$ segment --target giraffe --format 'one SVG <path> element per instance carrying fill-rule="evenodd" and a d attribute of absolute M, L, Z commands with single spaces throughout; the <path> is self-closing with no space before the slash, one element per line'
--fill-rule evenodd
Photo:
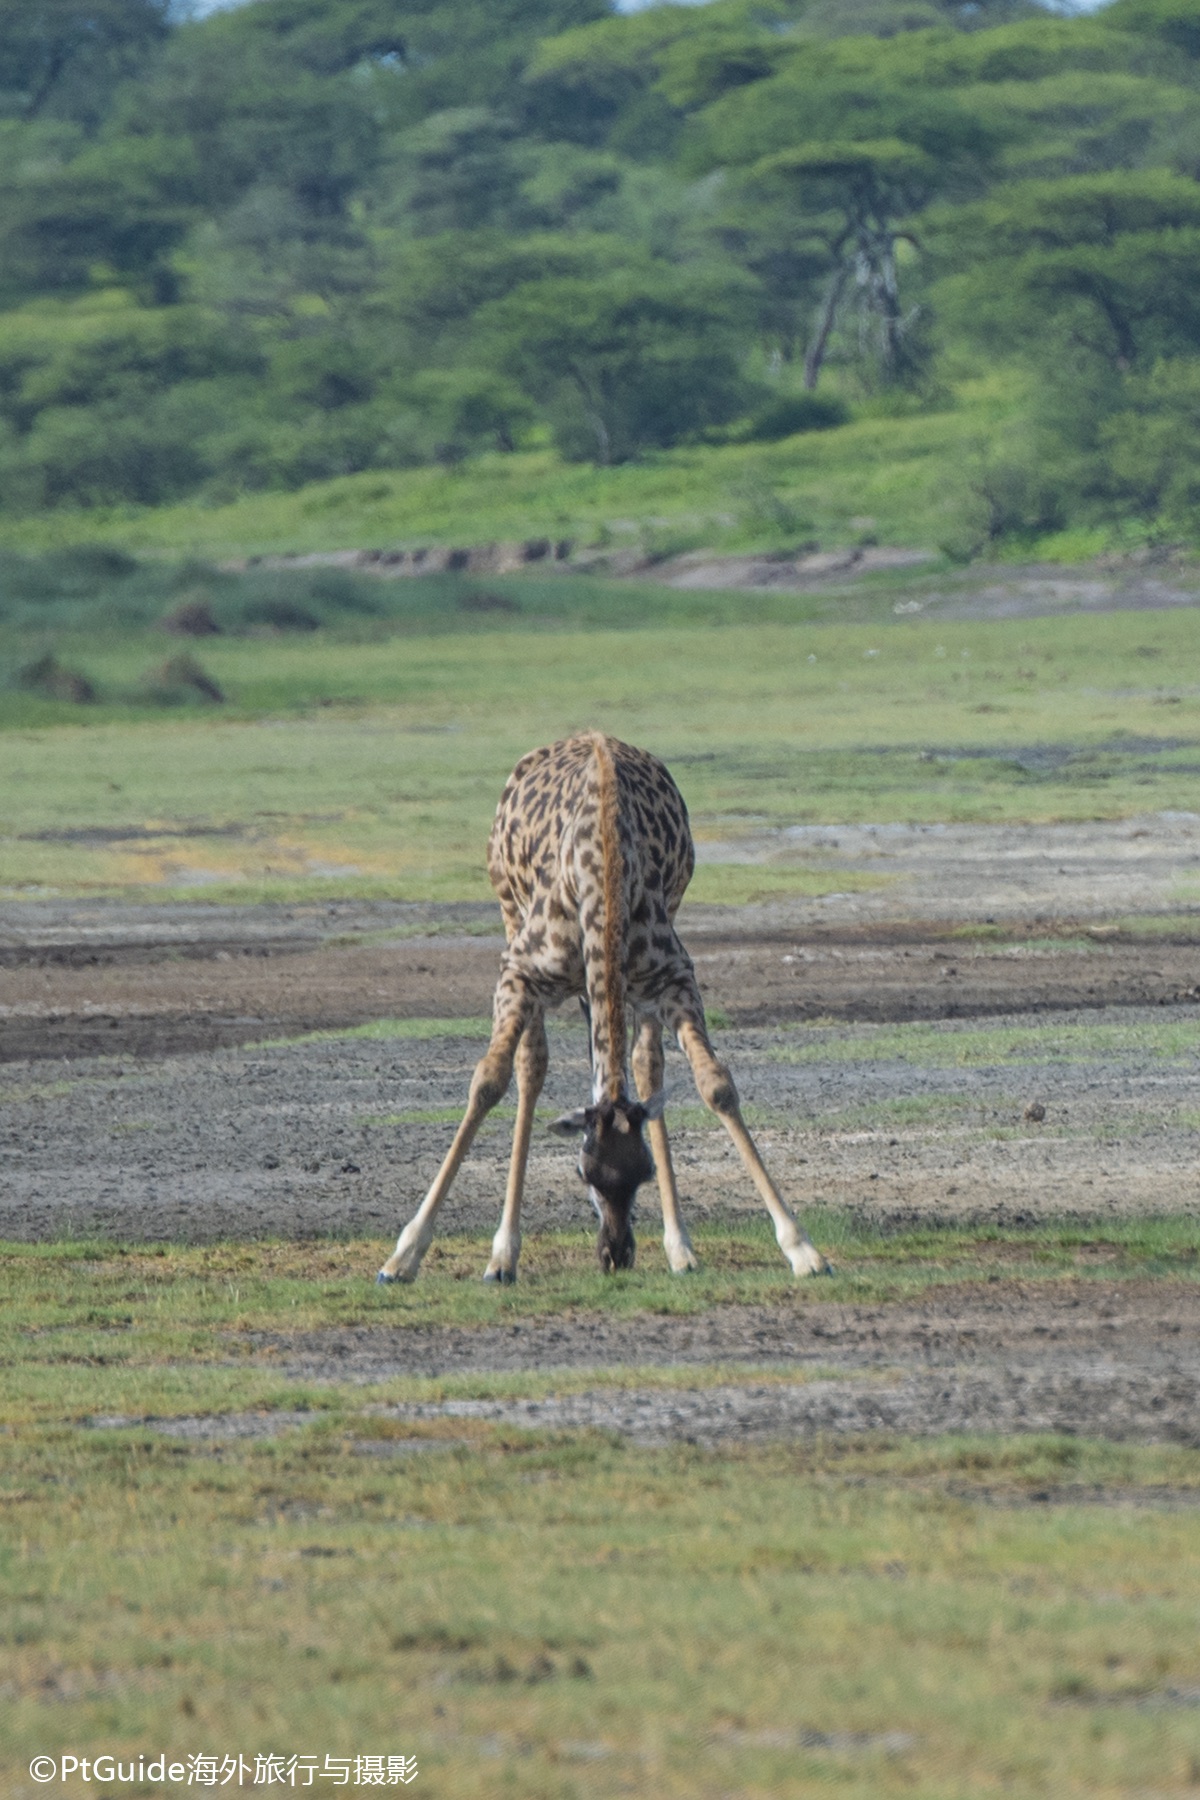
<path fill-rule="evenodd" d="M 674 1035 L 690 1065 L 700 1096 L 726 1128 L 772 1219 L 778 1245 L 796 1277 L 828 1268 L 777 1190 L 744 1123 L 733 1078 L 713 1052 L 691 960 L 674 931 L 673 919 L 695 866 L 686 806 L 666 767 L 651 754 L 592 731 L 531 752 L 517 764 L 501 796 L 488 845 L 488 871 L 501 906 L 507 941 L 495 994 L 491 1041 L 472 1078 L 466 1111 L 440 1170 L 377 1278 L 381 1282 L 414 1280 L 433 1236 L 436 1216 L 484 1118 L 505 1094 L 516 1068 L 518 1107 L 504 1204 L 484 1280 L 515 1282 L 520 1250 L 520 1208 L 536 1108 L 548 1065 L 544 1011 L 578 995 L 589 1021 L 592 1103 L 562 1117 L 550 1128 L 565 1136 L 583 1133 L 579 1166 L 599 1221 L 597 1255 L 604 1271 L 632 1267 L 635 1248 L 631 1214 L 638 1187 L 656 1174 L 662 1205 L 665 1256 L 673 1273 L 699 1266 L 684 1223 L 663 1115 L 663 1027 Z M 627 1069 L 630 1062 L 637 1098 L 630 1095 Z"/>

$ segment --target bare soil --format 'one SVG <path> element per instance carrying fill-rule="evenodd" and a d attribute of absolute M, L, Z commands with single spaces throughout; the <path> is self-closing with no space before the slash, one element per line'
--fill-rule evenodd
<path fill-rule="evenodd" d="M 1146 557 L 1098 559 L 1084 566 L 976 564 L 960 570 L 939 569 L 924 576 L 895 605 L 894 611 L 951 620 L 1021 618 L 1116 611 L 1153 611 L 1198 605 L 1197 568 L 1188 555 L 1168 551 Z M 681 589 L 831 591 L 841 598 L 864 589 L 864 578 L 913 571 L 938 560 L 932 552 L 889 546 L 861 546 L 814 552 L 736 555 L 699 550 L 654 563 L 625 550 L 574 558 L 574 567 L 590 566 L 611 574 L 630 575 Z"/>
<path fill-rule="evenodd" d="M 346 1029 L 381 1017 L 478 1019 L 489 1015 L 503 940 L 447 936 L 379 945 L 340 945 L 314 950 L 242 947 L 184 960 L 98 956 L 89 966 L 28 965 L 0 972 L 0 1063 L 120 1055 L 157 1058 L 330 1029 Z M 817 1018 L 882 1021 L 949 1018 L 1110 1005 L 1165 1005 L 1200 997 L 1200 947 L 1181 926 L 1180 940 L 1001 943 L 964 943 L 945 931 L 868 927 L 739 939 L 692 941 L 698 975 L 709 1007 L 742 1025 Z"/>
<path fill-rule="evenodd" d="M 1003 1357 L 1069 1365 L 1119 1360 L 1200 1370 L 1200 1284 L 1127 1280 L 1112 1284 L 1072 1278 L 1049 1282 L 1010 1281 L 946 1286 L 903 1306 L 822 1302 L 812 1286 L 785 1285 L 773 1306 L 730 1304 L 704 1314 L 514 1320 L 496 1327 L 407 1327 L 403 1332 L 366 1326 L 307 1332 L 246 1334 L 255 1356 L 299 1379 L 374 1383 L 396 1375 L 437 1377 L 477 1372 L 569 1370 L 607 1365 L 674 1366 L 742 1363 L 812 1372 L 985 1368 Z M 1200 1412 L 1190 1426 L 1200 1434 Z"/>
<path fill-rule="evenodd" d="M 1163 1006 L 1200 1025 L 1200 919 L 1181 908 L 1158 917 L 1149 937 L 1137 917 L 1157 910 L 1178 868 L 1200 855 L 1200 817 L 1161 814 L 1121 825 L 854 829 L 820 833 L 819 853 L 858 868 L 889 856 L 897 875 L 888 891 L 740 907 L 685 906 L 680 922 L 727 1055 L 774 1171 L 800 1206 L 821 1200 L 896 1219 L 948 1216 L 1011 1219 L 1069 1213 L 1190 1211 L 1200 1206 L 1195 1064 L 1143 1054 L 968 1069 L 837 1054 L 850 1022 L 998 1018 L 1028 1025 L 1050 1012 L 1067 1022 L 1160 1017 Z M 491 907 L 367 903 L 249 907 L 34 901 L 0 907 L 1 1236 L 51 1239 L 67 1232 L 198 1241 L 231 1236 L 392 1234 L 440 1163 L 479 1051 L 477 1029 L 446 1038 L 303 1041 L 302 1034 L 390 1018 L 486 1018 L 502 944 Z M 697 1111 L 686 1065 L 671 1053 L 676 1161 L 694 1213 L 757 1207 L 725 1136 Z M 493 1229 L 509 1122 L 496 1114 L 457 1182 L 448 1229 Z M 587 1224 L 569 1152 L 549 1138 L 536 1145 L 529 1176 L 528 1230 Z M 587 1090 L 586 1045 L 578 1017 L 567 1008 L 555 1028 L 546 1106 L 575 1106 Z M 829 1060 L 788 1061 L 789 1032 L 802 1021 L 828 1021 Z M 1061 894 L 1092 907 L 1055 912 Z M 1040 1123 L 1024 1119 L 1030 1102 L 1047 1108 Z"/>
<path fill-rule="evenodd" d="M 524 1370 L 543 1374 L 621 1366 L 747 1365 L 746 1376 L 698 1386 L 608 1386 L 536 1399 L 472 1399 L 370 1406 L 370 1413 L 397 1421 L 478 1420 L 535 1430 L 605 1429 L 641 1442 L 687 1441 L 712 1445 L 871 1431 L 921 1436 L 955 1432 L 1046 1432 L 1200 1446 L 1200 1286 L 1166 1282 L 1065 1282 L 948 1288 L 907 1306 L 824 1305 L 807 1290 L 784 1289 L 776 1307 L 727 1306 L 698 1317 L 576 1317 L 481 1328 L 363 1328 L 251 1336 L 252 1356 L 307 1385 L 379 1383 L 391 1377 Z M 271 1435 L 306 1424 L 310 1415 L 285 1412 L 162 1420 L 158 1428 L 177 1436 L 216 1440 Z M 456 1440 L 407 1438 L 379 1443 L 398 1454 L 454 1446 Z M 107 1426 L 153 1422 L 116 1418 L 92 1421 Z M 1200 1489 L 1182 1496 L 1200 1505 Z"/>
<path fill-rule="evenodd" d="M 445 571 L 494 575 L 523 572 L 539 567 L 655 582 L 676 588 L 727 591 L 775 590 L 832 593 L 842 605 L 857 589 L 870 593 L 870 579 L 915 573 L 941 560 L 934 550 L 876 544 L 735 554 L 702 548 L 664 559 L 635 540 L 606 549 L 579 549 L 569 540 L 533 539 L 454 548 L 358 549 L 235 559 L 222 566 L 240 572 L 251 566 L 282 570 L 322 566 L 340 567 L 384 579 L 417 578 Z M 894 610 L 953 619 L 1017 618 L 1114 611 L 1160 610 L 1200 604 L 1196 562 L 1186 551 L 1163 548 L 1127 556 L 1100 557 L 1085 565 L 974 565 L 960 569 L 938 568 L 920 578 L 921 598 L 900 599 Z"/>
<path fill-rule="evenodd" d="M 685 904 L 679 920 L 708 1003 L 739 1025 L 822 1017 L 881 1021 L 1098 1006 L 1158 1005 L 1200 997 L 1200 911 L 1179 902 L 1179 882 L 1200 869 L 1200 814 L 1069 825 L 800 827 L 699 847 L 702 858 L 750 863 L 786 861 L 829 871 L 831 891 L 820 898 L 777 899 L 737 908 Z M 231 907 L 25 901 L 0 905 L 0 1062 L 119 1055 L 153 1058 L 355 1025 L 380 1017 L 477 1018 L 489 1014 L 502 941 L 492 906 L 338 902 L 325 906 Z M 839 891 L 836 882 L 865 872 L 886 882 L 873 892 Z M 1160 916 L 1152 940 L 1138 932 L 1136 915 Z"/>
<path fill-rule="evenodd" d="M 34 1061 L 6 1066 L 1 1137 L 0 1238 L 58 1239 L 68 1235 L 199 1242 L 235 1238 L 369 1236 L 385 1243 L 414 1208 L 445 1154 L 482 1044 L 466 1035 L 432 1039 L 334 1039 L 232 1048 L 152 1060 L 124 1057 Z M 768 1164 L 798 1207 L 832 1203 L 884 1221 L 955 1219 L 1016 1223 L 1063 1215 L 1200 1214 L 1198 1058 L 1137 1049 L 965 1067 L 840 1051 L 857 1026 L 819 1026 L 799 1039 L 784 1026 L 720 1029 L 716 1040 L 734 1070 Z M 668 1054 L 669 1120 L 682 1193 L 693 1218 L 760 1211 L 726 1135 L 698 1107 L 682 1057 Z M 527 1266 L 539 1231 L 593 1229 L 570 1148 L 548 1133 L 536 1137 L 527 1179 Z M 490 1234 L 497 1218 L 511 1127 L 511 1104 L 486 1122 L 443 1215 L 444 1230 Z M 588 1091 L 586 1044 L 581 1021 L 555 1024 L 544 1105 L 558 1111 L 578 1104 Z M 1157 1025 L 1159 1008 L 1060 1013 L 1068 1026 L 1112 1018 Z M 641 1254 L 657 1257 L 654 1190 L 642 1191 Z M 1200 1006 L 1180 1005 L 1175 1016 L 1200 1042 Z M 1005 1014 L 1007 1025 L 1035 1030 L 1042 1015 Z M 1031 1103 L 1046 1109 L 1040 1121 L 1024 1117 Z"/>

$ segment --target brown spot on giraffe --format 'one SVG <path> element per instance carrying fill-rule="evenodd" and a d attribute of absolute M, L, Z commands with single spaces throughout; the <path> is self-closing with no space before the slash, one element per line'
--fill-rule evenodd
<path fill-rule="evenodd" d="M 554 1130 L 583 1134 L 579 1168 L 600 1221 L 597 1253 L 605 1270 L 633 1265 L 632 1210 L 638 1187 L 656 1173 L 662 1202 L 665 1253 L 675 1273 L 697 1266 L 682 1218 L 662 1112 L 663 1028 L 672 1031 L 689 1061 L 702 1100 L 723 1122 L 774 1221 L 776 1240 L 796 1276 L 822 1271 L 826 1265 L 777 1191 L 744 1124 L 732 1076 L 712 1051 L 691 960 L 674 932 L 674 917 L 694 869 L 694 855 L 686 807 L 665 765 L 646 752 L 594 731 L 533 751 L 518 763 L 501 796 L 488 847 L 488 870 L 503 913 L 507 942 L 495 995 L 491 1042 L 472 1079 L 466 1112 L 438 1175 L 378 1276 L 381 1281 L 413 1280 L 432 1237 L 436 1215 L 481 1123 L 518 1075 L 518 1106 L 507 1191 L 485 1278 L 515 1281 L 520 1247 L 520 1207 L 535 1111 L 548 1064 L 544 1011 L 573 996 L 582 999 L 589 1021 L 593 1085 L 591 1104 L 557 1121 Z M 630 1065 L 638 1098 L 629 1092 Z"/>

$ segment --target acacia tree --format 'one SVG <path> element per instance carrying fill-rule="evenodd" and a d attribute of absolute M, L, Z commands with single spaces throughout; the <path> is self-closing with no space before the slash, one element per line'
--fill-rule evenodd
<path fill-rule="evenodd" d="M 1163 170 L 1119 171 L 1014 184 L 978 205 L 948 210 L 930 221 L 930 246 L 948 272 L 936 291 L 942 317 L 979 346 L 1023 362 L 1030 376 L 1029 429 L 1009 459 L 1008 474 L 1019 503 L 1010 508 L 1001 535 L 1037 531 L 1042 521 L 1027 499 L 1036 490 L 1054 495 L 1058 514 L 1108 523 L 1124 515 L 1145 528 L 1196 531 L 1197 396 L 1200 383 L 1200 186 Z"/>
<path fill-rule="evenodd" d="M 805 355 L 804 384 L 809 391 L 816 388 L 833 330 L 847 307 L 856 301 L 871 331 L 884 380 L 896 378 L 905 356 L 905 335 L 916 314 L 903 308 L 897 271 L 897 243 L 918 241 L 903 222 L 928 201 L 937 184 L 936 165 L 926 153 L 895 138 L 850 143 L 808 143 L 763 159 L 751 173 L 756 181 L 789 189 L 806 217 L 812 238 L 822 244 L 829 269 Z"/>
<path fill-rule="evenodd" d="M 476 328 L 500 367 L 511 373 L 551 417 L 559 446 L 566 455 L 608 464 L 629 460 L 644 449 L 669 445 L 703 428 L 727 422 L 744 408 L 750 391 L 741 373 L 735 318 L 745 305 L 745 286 L 706 279 L 682 267 L 619 268 L 587 279 L 551 278 L 523 285 L 477 314 Z"/>
<path fill-rule="evenodd" d="M 958 323 L 991 344 L 1028 354 L 1047 347 L 1056 359 L 1063 344 L 1123 374 L 1157 356 L 1190 352 L 1200 340 L 1200 185 L 1164 170 L 1118 171 L 1018 184 L 979 204 L 944 212 L 932 224 L 931 239 L 945 267 L 954 272 L 946 287 L 946 304 Z"/>
<path fill-rule="evenodd" d="M 67 110 L 81 113 L 89 123 L 100 114 L 114 81 L 131 72 L 145 52 L 168 33 L 171 0 L 0 0 L 0 84 L 8 110 L 27 120 L 36 119 L 68 85 L 75 105 Z"/>

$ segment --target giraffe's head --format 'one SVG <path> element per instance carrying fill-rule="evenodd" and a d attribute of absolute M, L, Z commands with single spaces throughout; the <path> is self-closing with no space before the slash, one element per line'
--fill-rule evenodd
<path fill-rule="evenodd" d="M 644 1103 L 631 1101 L 627 1097 L 605 1098 L 593 1105 L 564 1115 L 550 1127 L 562 1136 L 583 1132 L 578 1168 L 581 1179 L 588 1185 L 600 1222 L 597 1244 L 598 1261 L 605 1272 L 632 1267 L 636 1250 L 631 1217 L 638 1187 L 654 1175 L 654 1165 L 642 1133 L 646 1120 L 662 1116 L 663 1097 L 660 1092 Z"/>

